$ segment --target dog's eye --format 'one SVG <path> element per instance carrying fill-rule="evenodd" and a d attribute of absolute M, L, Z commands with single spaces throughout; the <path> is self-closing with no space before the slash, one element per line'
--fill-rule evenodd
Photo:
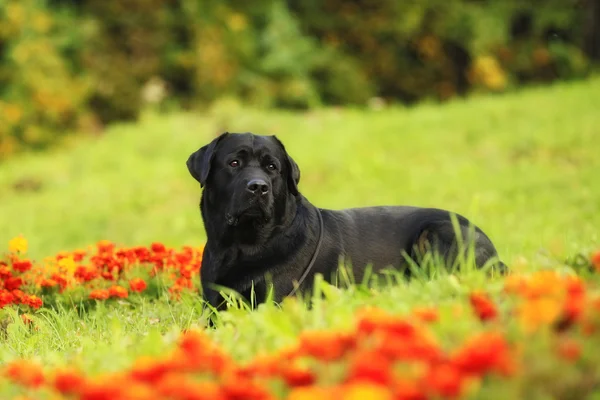
<path fill-rule="evenodd" d="M 267 169 L 272 170 L 276 170 L 277 168 L 277 166 L 273 163 L 271 163 L 267 165 Z"/>
<path fill-rule="evenodd" d="M 232 167 L 238 167 L 240 164 L 241 163 L 237 160 L 233 160 L 229 162 L 229 165 Z"/>

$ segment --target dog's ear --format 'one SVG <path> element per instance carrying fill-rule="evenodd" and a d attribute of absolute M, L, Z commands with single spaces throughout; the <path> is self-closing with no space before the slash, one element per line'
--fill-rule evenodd
<path fill-rule="evenodd" d="M 201 187 L 205 185 L 208 177 L 215 152 L 217 146 L 220 141 L 230 134 L 228 132 L 224 132 L 208 144 L 202 147 L 190 155 L 186 163 L 188 169 L 191 175 L 200 183 Z"/>
<path fill-rule="evenodd" d="M 300 179 L 300 170 L 297 164 L 287 152 L 282 142 L 274 135 L 272 137 L 281 148 L 285 154 L 287 170 L 287 177 L 288 187 L 292 194 L 296 197 L 299 193 L 298 186 Z"/>

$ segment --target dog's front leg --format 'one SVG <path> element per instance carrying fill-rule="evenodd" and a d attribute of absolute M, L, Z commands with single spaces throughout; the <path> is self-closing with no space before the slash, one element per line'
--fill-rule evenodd
<path fill-rule="evenodd" d="M 220 293 L 211 287 L 216 283 L 218 276 L 218 272 L 220 261 L 215 258 L 210 250 L 206 248 L 204 252 L 200 272 L 200 281 L 204 301 L 213 308 L 217 309 L 222 301 Z"/>

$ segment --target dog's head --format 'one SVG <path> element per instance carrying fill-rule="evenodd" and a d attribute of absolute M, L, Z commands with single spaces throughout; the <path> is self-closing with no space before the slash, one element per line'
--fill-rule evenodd
<path fill-rule="evenodd" d="M 299 196 L 298 185 L 300 178 L 299 167 L 287 153 L 282 143 L 274 136 L 263 136 L 250 133 L 231 133 L 225 132 L 190 155 L 187 161 L 187 166 L 190 173 L 204 188 L 204 194 L 211 203 L 223 213 L 227 223 L 231 225 L 246 222 L 258 223 L 271 221 L 277 212 L 277 208 L 285 205 L 289 196 Z"/>

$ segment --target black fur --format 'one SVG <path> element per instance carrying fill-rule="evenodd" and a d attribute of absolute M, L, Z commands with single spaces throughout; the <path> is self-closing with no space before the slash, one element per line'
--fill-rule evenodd
<path fill-rule="evenodd" d="M 254 289 L 257 303 L 265 301 L 269 284 L 273 285 L 275 301 L 280 301 L 291 292 L 308 265 L 315 252 L 319 236 L 318 210 L 299 192 L 300 170 L 276 136 L 261 136 L 250 133 L 239 134 L 224 133 L 192 154 L 187 161 L 188 170 L 204 189 L 199 203 L 207 237 L 201 269 L 201 282 L 205 300 L 214 307 L 221 308 L 223 300 L 218 291 L 218 286 L 232 289 L 250 300 L 250 292 Z M 315 263 L 299 289 L 306 290 L 311 288 L 315 274 L 320 273 L 330 282 L 335 277 L 342 259 L 350 263 L 353 277 L 357 282 L 361 280 L 368 264 L 374 273 L 390 266 L 407 269 L 405 254 L 418 261 L 420 253 L 427 249 L 435 251 L 451 264 L 457 255 L 456 239 L 450 212 L 441 209 L 404 206 L 379 206 L 338 210 L 319 209 L 323 219 L 322 244 Z M 469 220 L 456 214 L 463 237 L 474 244 L 476 266 L 481 267 L 490 259 L 497 260 L 497 266 L 504 271 L 505 265 L 498 260 L 496 249 L 488 237 L 477 227 L 469 228 Z M 252 191 L 246 187 L 251 180 L 263 183 L 261 192 Z"/>

